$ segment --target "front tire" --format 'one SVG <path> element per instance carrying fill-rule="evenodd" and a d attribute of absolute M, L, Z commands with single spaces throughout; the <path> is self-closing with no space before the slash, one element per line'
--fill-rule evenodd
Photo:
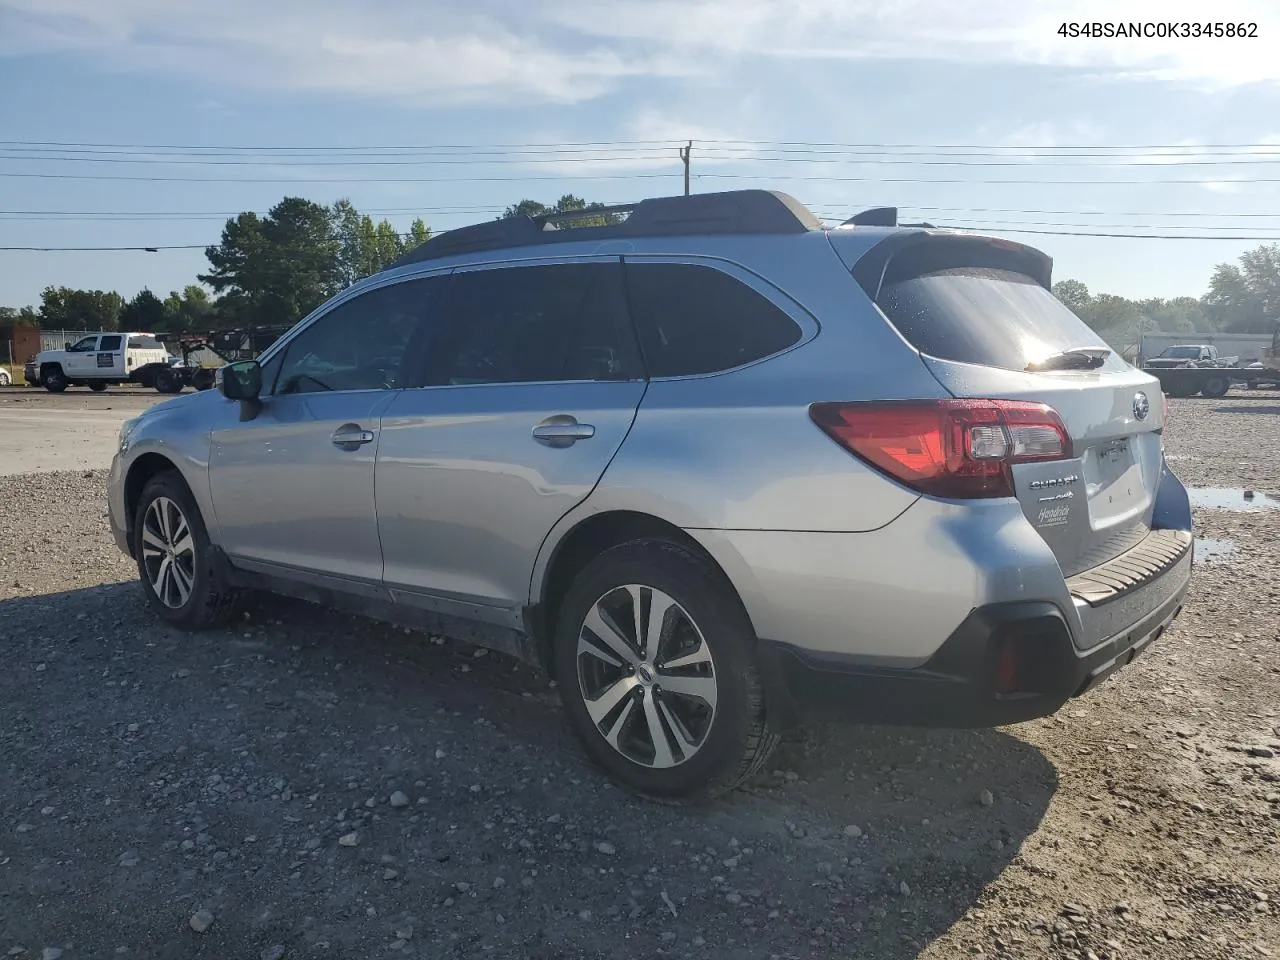
<path fill-rule="evenodd" d="M 1202 395 L 1207 398 L 1219 398 L 1227 394 L 1232 383 L 1228 377 L 1222 376 L 1209 378 L 1204 384 L 1201 391 Z"/>
<path fill-rule="evenodd" d="M 144 488 L 138 503 L 133 530 L 134 550 L 144 596 L 151 609 L 173 625 L 190 630 L 206 629 L 223 623 L 234 614 L 240 594 L 229 582 L 225 564 L 219 562 L 198 509 L 185 483 L 175 471 L 167 471 L 152 478 Z"/>
<path fill-rule="evenodd" d="M 56 365 L 45 368 L 42 372 L 41 377 L 42 384 L 49 393 L 61 393 L 67 389 L 68 381 L 61 367 Z"/>
<path fill-rule="evenodd" d="M 755 635 L 739 601 L 721 575 L 688 548 L 663 540 L 643 540 L 622 544 L 599 555 L 576 577 L 560 608 L 554 642 L 555 673 L 571 726 L 590 756 L 616 781 L 645 796 L 671 801 L 690 801 L 723 794 L 758 772 L 778 741 L 765 725 L 763 694 L 754 653 Z"/>
<path fill-rule="evenodd" d="M 154 387 L 159 393 L 166 394 L 172 394 L 180 392 L 182 388 L 181 380 L 170 370 L 166 369 L 162 369 L 157 371 L 154 377 Z"/>

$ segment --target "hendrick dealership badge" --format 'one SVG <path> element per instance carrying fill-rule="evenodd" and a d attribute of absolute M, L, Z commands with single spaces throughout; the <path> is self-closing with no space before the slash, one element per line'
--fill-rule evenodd
<path fill-rule="evenodd" d="M 1134 415 L 1137 420 L 1143 420 L 1148 416 L 1150 409 L 1150 404 L 1147 395 L 1143 392 L 1137 392 L 1133 399 L 1133 411 Z"/>

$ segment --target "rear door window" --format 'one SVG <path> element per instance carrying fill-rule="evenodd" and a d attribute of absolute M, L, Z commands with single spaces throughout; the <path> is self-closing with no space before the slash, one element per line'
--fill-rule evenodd
<path fill-rule="evenodd" d="M 648 373 L 652 377 L 674 377 L 713 373 L 735 368 L 785 350 L 802 339 L 802 329 L 779 307 L 743 282 L 716 268 L 694 264 L 626 261 L 627 288 L 631 313 L 637 329 Z"/>
<path fill-rule="evenodd" d="M 426 346 L 424 384 L 430 386 L 639 379 L 642 375 L 636 357 L 636 343 L 626 315 L 619 261 L 503 267 L 460 272 L 453 275 L 443 325 Z"/>
<path fill-rule="evenodd" d="M 103 335 L 100 340 L 98 350 L 101 351 L 116 351 L 121 349 L 123 337 L 119 335 Z"/>
<path fill-rule="evenodd" d="M 1063 352 L 1079 348 L 1110 349 L 1104 340 L 1033 278 L 1009 269 L 965 266 L 911 275 L 891 280 L 881 288 L 876 304 L 902 336 L 922 353 L 935 358 L 1023 371 Z M 1117 369 L 1125 365 L 1114 352 L 1104 361 L 1103 368 Z"/>

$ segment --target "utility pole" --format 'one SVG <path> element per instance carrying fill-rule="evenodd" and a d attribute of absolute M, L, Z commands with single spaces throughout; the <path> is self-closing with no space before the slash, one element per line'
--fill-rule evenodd
<path fill-rule="evenodd" d="M 684 196 L 690 195 L 690 162 L 691 156 L 692 142 L 690 139 L 685 147 L 680 148 L 680 157 L 683 163 L 684 187 Z"/>

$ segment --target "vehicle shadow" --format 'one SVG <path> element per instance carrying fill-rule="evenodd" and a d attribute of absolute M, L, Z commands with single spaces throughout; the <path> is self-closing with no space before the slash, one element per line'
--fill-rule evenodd
<path fill-rule="evenodd" d="M 1262 414 L 1280 414 L 1280 405 L 1234 405 L 1230 406 L 1222 406 L 1214 408 L 1214 413 L 1239 413 Z"/>
<path fill-rule="evenodd" d="M 0 780 L 0 820 L 10 832 L 22 821 L 35 825 L 4 853 L 15 864 L 0 876 L 0 901 L 13 907 L 15 941 L 88 930 L 77 947 L 94 956 L 127 942 L 137 956 L 178 957 L 174 934 L 202 904 L 220 918 L 205 939 L 225 953 L 329 943 L 342 956 L 384 950 L 388 931 L 361 918 L 415 916 L 422 956 L 613 957 L 624 934 L 629 955 L 684 954 L 700 939 L 714 957 L 847 956 L 912 959 L 974 907 L 1041 821 L 1058 785 L 1053 767 L 1038 750 L 1002 730 L 924 731 L 836 724 L 790 738 L 759 782 L 710 804 L 678 808 L 644 801 L 608 784 L 573 743 L 547 679 L 504 658 L 282 598 L 258 597 L 232 626 L 196 635 L 171 630 L 144 608 L 134 582 L 0 600 L 0 629 L 8 666 L 0 676 L 0 753 L 10 774 Z M 385 804 L 395 789 L 415 794 L 412 810 L 399 815 Z M 198 830 L 218 846 L 186 851 L 177 842 Z M 121 870 L 118 860 L 134 849 L 147 870 Z M 360 849 L 344 850 L 336 841 L 349 830 L 360 831 Z M 68 844 L 77 848 L 75 867 L 53 867 Z M 535 863 L 536 883 L 522 892 L 520 877 Z M 169 904 L 163 909 L 133 910 L 139 900 Z M 379 881 L 390 863 L 397 882 Z M 281 801 L 284 783 L 298 796 Z"/>

